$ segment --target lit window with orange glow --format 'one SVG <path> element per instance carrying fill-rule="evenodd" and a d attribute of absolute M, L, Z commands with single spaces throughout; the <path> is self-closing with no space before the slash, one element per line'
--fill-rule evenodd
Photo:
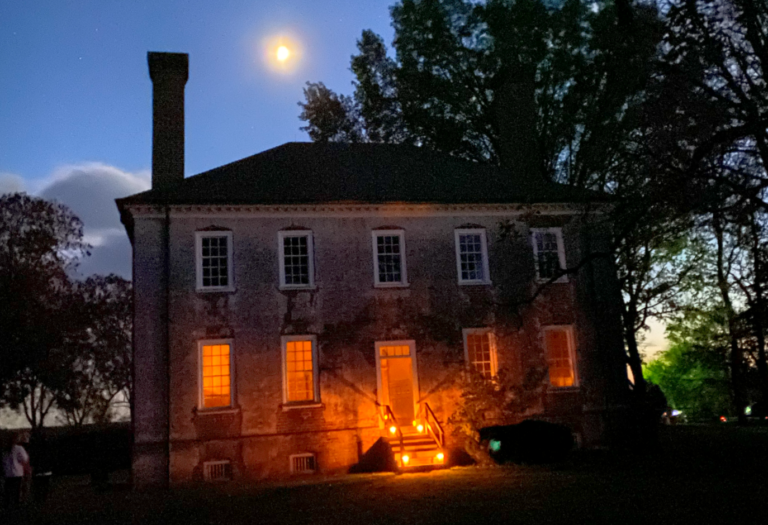
<path fill-rule="evenodd" d="M 315 349 L 316 341 L 314 336 L 284 336 L 283 341 L 284 367 L 284 402 L 290 404 L 300 404 L 313 403 L 318 401 L 316 354 Z"/>
<path fill-rule="evenodd" d="M 544 340 L 546 356 L 549 374 L 549 382 L 552 387 L 560 388 L 577 386 L 574 363 L 574 356 L 572 340 L 572 331 L 570 327 L 548 327 L 544 329 Z"/>
<path fill-rule="evenodd" d="M 232 375 L 231 346 L 230 341 L 209 341 L 200 344 L 201 360 L 201 377 L 202 381 L 201 408 L 213 408 L 228 407 L 232 405 L 232 390 L 231 379 Z"/>
<path fill-rule="evenodd" d="M 410 346 L 406 345 L 397 345 L 395 346 L 379 346 L 380 357 L 405 357 L 410 355 Z"/>
<path fill-rule="evenodd" d="M 497 364 L 495 342 L 493 334 L 489 328 L 470 328 L 463 331 L 465 354 L 466 361 L 470 367 L 482 376 L 485 380 L 491 380 L 497 373 Z"/>

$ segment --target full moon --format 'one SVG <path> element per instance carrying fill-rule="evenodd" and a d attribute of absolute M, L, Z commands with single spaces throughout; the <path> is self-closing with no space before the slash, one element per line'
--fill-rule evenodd
<path fill-rule="evenodd" d="M 282 62 L 288 59 L 290 55 L 290 50 L 285 46 L 280 46 L 277 50 L 276 56 L 278 61 Z"/>

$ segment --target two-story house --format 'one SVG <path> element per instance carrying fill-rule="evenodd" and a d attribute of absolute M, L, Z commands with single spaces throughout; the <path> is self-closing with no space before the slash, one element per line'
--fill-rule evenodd
<path fill-rule="evenodd" d="M 289 143 L 189 178 L 184 178 L 184 91 L 188 70 L 186 54 L 149 53 L 150 73 L 154 86 L 152 190 L 117 201 L 132 244 L 135 303 L 134 326 L 133 474 L 136 485 L 225 477 L 260 478 L 298 473 L 348 471 L 382 438 L 391 443 L 400 466 L 447 463 L 456 444 L 447 424 L 458 400 L 457 378 L 469 367 L 490 380 L 502 369 L 522 381 L 528 369 L 545 367 L 547 387 L 529 416 L 567 424 L 584 445 L 605 443 L 619 427 L 627 390 L 615 269 L 608 256 L 608 233 L 593 211 L 602 196 L 414 147 L 377 144 Z"/>

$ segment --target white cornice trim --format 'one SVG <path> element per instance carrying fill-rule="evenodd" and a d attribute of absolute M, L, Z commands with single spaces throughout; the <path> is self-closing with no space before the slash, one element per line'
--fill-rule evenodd
<path fill-rule="evenodd" d="M 603 213 L 608 205 L 602 204 L 575 204 L 571 203 L 523 204 L 348 204 L 339 204 L 290 205 L 169 205 L 171 217 L 243 217 L 268 218 L 291 217 L 387 217 L 484 216 L 560 215 L 578 215 L 586 212 Z M 125 206 L 134 217 L 149 218 L 164 218 L 164 206 L 135 204 Z"/>

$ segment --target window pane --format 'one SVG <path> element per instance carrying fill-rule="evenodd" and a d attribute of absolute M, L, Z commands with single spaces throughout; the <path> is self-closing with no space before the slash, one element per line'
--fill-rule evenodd
<path fill-rule="evenodd" d="M 380 346 L 379 350 L 380 356 L 385 357 L 408 356 L 410 355 L 410 347 L 407 345 L 399 345 L 397 346 Z"/>
<path fill-rule="evenodd" d="M 474 369 L 486 379 L 491 379 L 493 375 L 490 336 L 490 332 L 484 333 L 473 333 L 467 335 L 467 350 L 470 363 Z"/>
<path fill-rule="evenodd" d="M 202 250 L 202 287 L 228 287 L 228 236 L 206 236 L 201 238 Z"/>
<path fill-rule="evenodd" d="M 283 237 L 284 272 L 286 285 L 307 285 L 310 283 L 309 266 L 309 247 L 308 238 L 305 234 L 300 236 Z"/>
<path fill-rule="evenodd" d="M 567 331 L 563 329 L 551 329 L 545 331 L 545 342 L 547 358 L 547 363 L 549 370 L 550 385 L 557 387 L 569 387 L 574 385 L 574 375 L 573 364 L 569 344 Z"/>
<path fill-rule="evenodd" d="M 401 265 L 401 256 L 400 235 L 380 235 L 376 237 L 377 243 L 378 275 L 378 283 L 402 282 Z"/>
<path fill-rule="evenodd" d="M 287 387 L 287 397 L 289 402 L 304 401 L 314 401 L 314 381 L 312 351 L 312 341 L 306 341 L 290 341 L 286 343 L 286 360 L 288 364 L 286 373 Z"/>
<path fill-rule="evenodd" d="M 230 345 L 225 344 L 223 345 L 204 345 L 202 349 L 203 405 L 204 408 L 220 407 L 231 405 L 230 390 Z"/>
<path fill-rule="evenodd" d="M 536 262 L 539 279 L 548 279 L 556 276 L 560 274 L 561 270 L 556 232 L 536 232 L 535 238 L 537 258 Z"/>
<path fill-rule="evenodd" d="M 459 237 L 459 247 L 461 274 L 461 281 L 481 281 L 485 278 L 484 274 L 483 261 L 482 243 L 480 234 L 461 234 Z"/>

